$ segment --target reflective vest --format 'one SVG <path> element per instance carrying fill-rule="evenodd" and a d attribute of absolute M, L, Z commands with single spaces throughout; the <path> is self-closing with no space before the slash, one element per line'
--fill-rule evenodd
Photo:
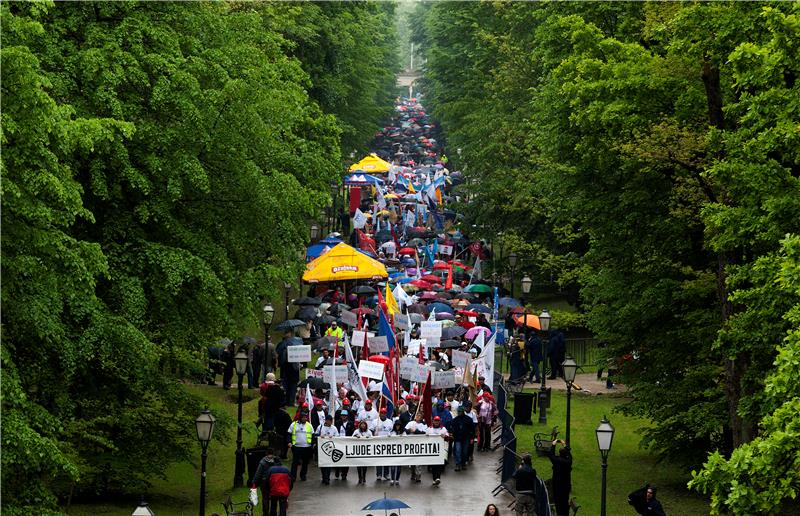
<path fill-rule="evenodd" d="M 306 422 L 304 427 L 305 429 L 307 443 L 310 445 L 312 442 L 313 426 L 308 422 Z M 294 424 L 294 429 L 292 433 L 292 446 L 296 445 L 297 439 L 297 432 L 299 425 L 296 421 Z"/>

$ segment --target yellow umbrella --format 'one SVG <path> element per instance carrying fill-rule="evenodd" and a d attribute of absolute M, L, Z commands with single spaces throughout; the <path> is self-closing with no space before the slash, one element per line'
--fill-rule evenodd
<path fill-rule="evenodd" d="M 363 279 L 374 279 L 387 278 L 388 274 L 383 264 L 369 257 L 350 246 L 344 243 L 339 243 L 333 249 L 308 263 L 303 277 L 303 281 L 311 283 Z"/>
<path fill-rule="evenodd" d="M 357 163 L 353 164 L 349 169 L 351 172 L 359 170 L 369 173 L 387 173 L 391 168 L 391 164 L 378 157 L 377 155 L 373 153 L 367 156 Z"/>
<path fill-rule="evenodd" d="M 378 212 L 379 217 L 380 216 L 389 215 L 391 212 L 388 210 L 382 210 Z"/>
<path fill-rule="evenodd" d="M 396 194 L 390 193 L 383 196 L 386 199 L 397 199 L 400 197 Z"/>

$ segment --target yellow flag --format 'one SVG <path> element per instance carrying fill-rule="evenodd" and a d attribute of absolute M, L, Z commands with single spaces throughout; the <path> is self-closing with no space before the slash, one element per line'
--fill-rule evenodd
<path fill-rule="evenodd" d="M 413 185 L 410 180 L 408 186 L 408 193 L 413 194 L 417 193 L 413 186 Z"/>
<path fill-rule="evenodd" d="M 389 283 L 387 280 L 386 285 L 386 290 L 385 299 L 388 311 L 391 316 L 393 316 L 400 313 L 400 310 L 392 291 L 389 287 Z"/>
<path fill-rule="evenodd" d="M 435 191 L 437 199 L 439 205 L 441 205 L 443 204 L 443 200 L 441 190 L 438 188 L 437 187 Z"/>

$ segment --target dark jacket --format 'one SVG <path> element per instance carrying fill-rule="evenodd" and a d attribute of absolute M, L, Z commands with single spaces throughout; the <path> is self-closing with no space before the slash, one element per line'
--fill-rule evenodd
<path fill-rule="evenodd" d="M 450 423 L 452 431 L 452 434 L 454 441 L 465 441 L 473 438 L 475 433 L 475 428 L 474 423 L 471 418 L 465 414 L 460 414 Z"/>
<path fill-rule="evenodd" d="M 273 497 L 288 497 L 292 487 L 292 481 L 289 469 L 281 464 L 280 460 L 276 460 L 276 463 L 268 471 L 265 478 L 265 481 L 269 489 L 269 496 Z"/>
<path fill-rule="evenodd" d="M 348 420 L 347 424 L 343 424 L 340 420 L 335 423 L 336 428 L 339 430 L 341 436 L 352 436 L 356 428 L 353 422 Z"/>
<path fill-rule="evenodd" d="M 572 458 L 571 454 L 568 449 L 565 456 L 556 455 L 555 451 L 556 447 L 552 446 L 549 453 L 549 458 L 551 462 L 553 471 L 553 488 L 556 493 L 563 492 L 569 493 L 571 486 L 571 480 Z"/>
<path fill-rule="evenodd" d="M 536 483 L 537 475 L 535 470 L 531 466 L 524 464 L 513 473 L 512 477 L 515 481 L 515 490 L 519 493 L 525 493 L 534 496 L 536 489 Z"/>
<path fill-rule="evenodd" d="M 269 458 L 265 456 L 260 460 L 255 474 L 252 479 L 251 486 L 253 488 L 266 486 L 266 476 L 270 468 L 274 466 L 275 460 L 275 456 Z"/>
<path fill-rule="evenodd" d="M 536 334 L 531 334 L 531 336 L 526 340 L 525 344 L 525 348 L 528 354 L 529 360 L 536 362 L 542 361 L 542 342 Z"/>

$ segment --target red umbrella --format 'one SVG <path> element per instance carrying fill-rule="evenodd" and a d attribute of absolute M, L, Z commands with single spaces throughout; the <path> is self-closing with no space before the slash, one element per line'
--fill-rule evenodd
<path fill-rule="evenodd" d="M 426 281 L 432 283 L 440 283 L 442 282 L 441 278 L 435 275 L 431 274 L 426 274 L 428 275 L 424 275 L 420 278 L 424 281 Z"/>
<path fill-rule="evenodd" d="M 436 293 L 431 291 L 427 291 L 422 293 L 419 297 L 419 299 L 425 300 L 429 300 L 436 299 Z"/>
<path fill-rule="evenodd" d="M 469 310 L 460 310 L 456 313 L 469 317 L 476 317 L 480 314 L 478 312 Z"/>
<path fill-rule="evenodd" d="M 351 311 L 354 313 L 358 315 L 370 315 L 374 314 L 374 311 L 370 309 L 365 307 L 362 307 Z"/>
<path fill-rule="evenodd" d="M 428 282 L 420 279 L 412 281 L 409 284 L 425 290 L 430 290 L 432 285 Z"/>
<path fill-rule="evenodd" d="M 441 262 L 437 262 L 439 263 L 435 263 L 433 267 L 433 270 L 448 270 L 449 268 L 448 264 Z"/>
<path fill-rule="evenodd" d="M 413 255 L 417 253 L 416 249 L 408 247 L 404 247 L 399 250 L 398 254 L 401 255 Z"/>

